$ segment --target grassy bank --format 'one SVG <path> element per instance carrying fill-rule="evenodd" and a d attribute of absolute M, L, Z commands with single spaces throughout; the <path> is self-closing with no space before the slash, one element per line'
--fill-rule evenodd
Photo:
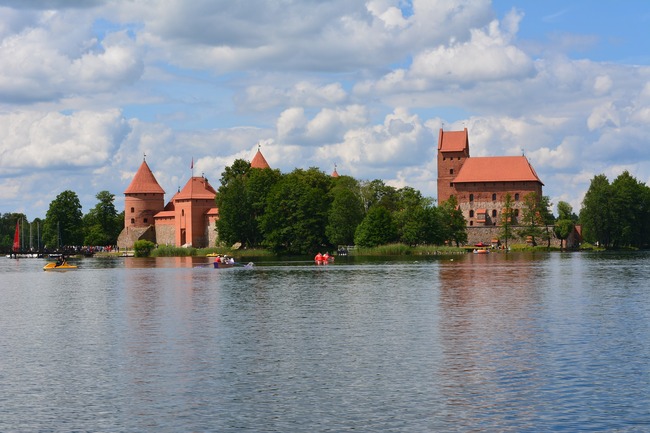
<path fill-rule="evenodd" d="M 391 256 L 414 255 L 435 255 L 458 254 L 467 253 L 464 248 L 451 247 L 447 246 L 425 245 L 412 247 L 404 244 L 389 244 L 370 248 L 364 248 L 358 247 L 350 250 L 348 255 L 355 256 Z"/>

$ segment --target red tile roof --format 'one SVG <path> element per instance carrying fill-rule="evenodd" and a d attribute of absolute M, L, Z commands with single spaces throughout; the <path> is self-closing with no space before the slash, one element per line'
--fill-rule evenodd
<path fill-rule="evenodd" d="M 535 171 L 525 156 L 502 156 L 500 157 L 477 157 L 467 158 L 453 182 L 455 183 L 484 182 L 502 182 L 529 181 L 542 183 Z"/>
<path fill-rule="evenodd" d="M 467 127 L 462 131 L 443 131 L 441 127 L 439 134 L 438 150 L 442 152 L 462 152 L 466 150 L 469 151 L 469 147 L 468 134 Z"/>
<path fill-rule="evenodd" d="M 165 194 L 164 190 L 161 188 L 151 170 L 145 161 L 143 161 L 130 184 L 124 192 L 124 194 L 145 193 L 156 193 Z"/>
<path fill-rule="evenodd" d="M 216 191 L 204 177 L 192 177 L 186 184 L 180 192 L 176 194 L 174 198 L 175 200 L 184 199 L 214 199 L 216 196 Z"/>
<path fill-rule="evenodd" d="M 265 169 L 270 167 L 259 149 L 258 150 L 253 159 L 251 162 L 251 168 Z"/>

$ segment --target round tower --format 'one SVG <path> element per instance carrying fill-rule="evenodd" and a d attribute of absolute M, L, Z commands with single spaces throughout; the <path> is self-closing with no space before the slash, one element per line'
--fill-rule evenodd
<path fill-rule="evenodd" d="M 138 228 L 147 227 L 154 224 L 154 215 L 164 209 L 164 191 L 159 185 L 147 163 L 143 160 L 141 165 L 127 189 L 124 191 L 125 197 L 125 228 Z"/>

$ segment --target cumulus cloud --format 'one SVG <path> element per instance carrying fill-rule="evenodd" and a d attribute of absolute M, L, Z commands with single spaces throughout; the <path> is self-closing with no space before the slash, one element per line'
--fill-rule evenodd
<path fill-rule="evenodd" d="M 100 41 L 92 33 L 90 25 L 82 13 L 45 11 L 40 13 L 26 12 L 21 14 L 25 21 L 16 33 L 5 34 L 0 43 L 0 57 L 13 60 L 2 63 L 0 67 L 0 99 L 14 103 L 56 100 L 66 96 L 111 91 L 134 82 L 142 75 L 143 67 L 141 52 L 134 40 L 124 32 L 117 32 L 108 35 L 104 40 Z M 80 20 L 83 25 L 72 24 L 76 19 Z"/>
<path fill-rule="evenodd" d="M 0 156 L 0 173 L 16 169 L 24 171 L 46 167 L 93 167 L 107 163 L 125 135 L 128 131 L 128 127 L 119 110 L 110 110 L 105 112 L 81 112 L 65 115 L 55 112 L 48 113 L 32 112 L 18 112 L 0 116 Z"/>

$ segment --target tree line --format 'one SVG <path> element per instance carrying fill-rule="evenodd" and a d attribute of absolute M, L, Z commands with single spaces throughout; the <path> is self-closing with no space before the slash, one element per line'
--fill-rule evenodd
<path fill-rule="evenodd" d="M 278 254 L 303 254 L 332 249 L 342 245 L 354 245 L 362 247 L 371 247 L 396 242 L 400 242 L 408 245 L 453 243 L 459 245 L 467 241 L 466 222 L 454 199 L 436 207 L 433 199 L 425 197 L 412 187 L 394 188 L 380 180 L 360 181 L 348 176 L 332 177 L 315 168 L 297 169 L 285 174 L 276 169 L 252 169 L 249 162 L 239 159 L 224 170 L 216 199 L 219 215 L 217 224 L 218 240 L 228 246 L 238 242 L 247 247 L 263 246 Z"/>
<path fill-rule="evenodd" d="M 45 219 L 36 218 L 30 222 L 24 213 L 6 213 L 0 216 L 0 248 L 7 250 L 12 249 L 15 230 L 17 221 L 21 226 L 21 246 L 25 249 L 34 248 L 55 250 L 62 247 L 77 246 L 103 246 L 116 245 L 118 236 L 124 225 L 124 212 L 118 213 L 114 205 L 115 196 L 107 191 L 101 191 L 96 196 L 97 204 L 84 215 L 78 196 L 74 191 L 66 190 L 59 194 L 50 204 Z"/>

